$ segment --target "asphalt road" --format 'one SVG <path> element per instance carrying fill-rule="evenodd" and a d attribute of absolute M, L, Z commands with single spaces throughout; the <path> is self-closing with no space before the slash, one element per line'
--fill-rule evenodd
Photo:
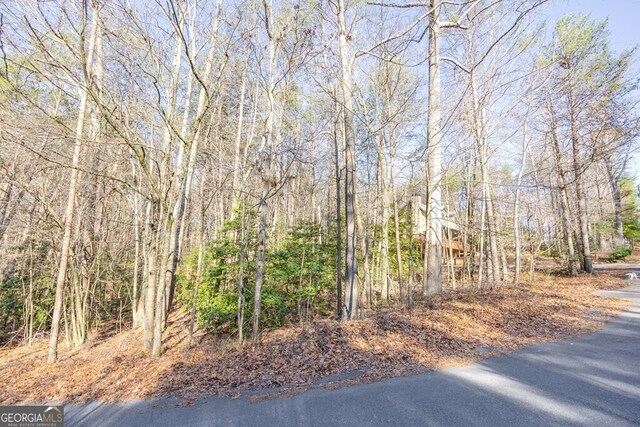
<path fill-rule="evenodd" d="M 603 331 L 571 340 L 535 346 L 500 357 L 492 358 L 470 366 L 335 390 L 314 389 L 293 397 L 270 400 L 252 404 L 243 399 L 209 398 L 200 400 L 188 407 L 176 407 L 175 401 L 135 401 L 122 404 L 105 404 L 95 403 L 65 407 L 66 425 L 109 426 L 207 426 L 216 425 L 265 426 L 370 426 L 430 425 L 435 426 L 526 426 L 573 425 L 606 426 L 640 426 L 640 281 L 634 281 L 629 288 L 618 291 L 605 291 L 603 295 L 632 299 L 632 308 L 607 324 Z M 635 269 L 640 277 L 640 265 L 629 265 L 621 268 Z"/>

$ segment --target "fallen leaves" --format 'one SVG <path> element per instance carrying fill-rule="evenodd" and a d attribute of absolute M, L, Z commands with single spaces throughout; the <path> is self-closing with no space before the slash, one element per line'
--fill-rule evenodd
<path fill-rule="evenodd" d="M 153 360 L 140 350 L 141 336 L 137 331 L 127 331 L 94 343 L 89 348 L 61 351 L 59 363 L 54 366 L 46 364 L 46 343 L 0 350 L 0 401 L 5 404 L 36 402 L 121 401 L 136 398 L 175 396 L 190 400 L 200 396 L 215 395 L 236 397 L 244 391 L 277 388 L 276 395 L 302 391 L 325 377 L 363 370 L 364 375 L 342 381 L 330 382 L 326 387 L 335 387 L 353 383 L 410 374 L 464 364 L 533 344 L 562 339 L 599 330 L 604 322 L 626 307 L 625 301 L 595 297 L 592 292 L 599 289 L 613 289 L 625 286 L 622 280 L 602 274 L 572 278 L 561 278 L 541 275 L 535 285 L 515 288 L 507 287 L 484 290 L 450 292 L 416 305 L 413 310 L 391 310 L 368 313 L 365 320 L 340 323 L 326 319 L 307 324 L 306 328 L 288 327 L 266 332 L 259 346 L 239 346 L 230 338 L 207 337 L 194 349 L 185 352 L 182 346 L 186 329 L 181 322 L 175 321 L 166 335 L 165 356 Z"/>

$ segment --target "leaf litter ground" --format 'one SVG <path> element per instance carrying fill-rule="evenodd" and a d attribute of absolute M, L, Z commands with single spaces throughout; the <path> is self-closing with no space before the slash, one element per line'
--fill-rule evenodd
<path fill-rule="evenodd" d="M 559 340 L 596 331 L 602 328 L 603 324 L 629 305 L 626 301 L 595 296 L 591 292 L 602 289 L 615 289 L 627 286 L 623 280 L 603 273 L 573 278 L 539 275 L 535 285 L 477 290 L 450 291 L 429 300 L 416 302 L 412 310 L 390 308 L 367 313 L 366 319 L 339 323 L 330 319 L 320 319 L 303 327 L 291 326 L 265 332 L 258 346 L 239 345 L 230 337 L 201 336 L 196 347 L 185 350 L 187 316 L 178 316 L 171 322 L 165 335 L 165 354 L 159 359 L 152 359 L 141 350 L 141 332 L 129 330 L 108 336 L 96 336 L 80 349 L 68 349 L 62 344 L 58 364 L 46 364 L 47 350 L 46 339 L 32 345 L 0 349 L 0 402 L 4 404 L 56 402 L 121 401 L 139 398 L 179 397 L 186 404 L 199 397 L 216 395 L 238 398 L 243 392 L 266 390 L 249 398 L 255 400 L 301 392 L 310 387 L 338 387 L 358 382 L 368 382 L 468 364 L 487 357 L 504 354 L 529 345 Z M 337 381 L 322 381 L 328 377 Z"/>

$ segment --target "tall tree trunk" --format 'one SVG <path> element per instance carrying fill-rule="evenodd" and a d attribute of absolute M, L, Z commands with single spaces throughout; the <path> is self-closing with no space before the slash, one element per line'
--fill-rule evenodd
<path fill-rule="evenodd" d="M 240 158 L 242 143 L 242 135 L 244 115 L 244 107 L 247 77 L 246 69 L 242 80 L 241 91 L 239 100 L 238 117 L 234 154 L 232 177 L 232 187 L 231 192 L 232 196 L 232 200 L 229 205 L 229 216 L 234 208 L 235 209 L 237 201 L 241 193 L 240 185 L 240 164 L 241 166 Z"/>
<path fill-rule="evenodd" d="M 245 214 L 246 204 L 246 200 L 242 200 L 241 221 L 241 228 L 240 233 L 241 249 L 239 261 L 239 268 L 237 282 L 238 299 L 237 304 L 237 316 L 238 340 L 241 344 L 244 339 L 244 319 L 245 307 L 244 284 L 244 269 L 248 240 L 246 236 Z"/>
<path fill-rule="evenodd" d="M 526 118 L 524 123 L 523 132 L 523 141 L 521 161 L 516 183 L 516 190 L 514 204 L 513 224 L 514 232 L 515 258 L 515 264 L 513 282 L 515 284 L 519 283 L 521 271 L 521 259 L 522 247 L 520 231 L 520 200 L 522 180 L 526 164 L 526 159 L 528 148 L 528 144 L 527 140 L 528 134 L 528 118 Z M 529 112 L 527 108 L 527 117 Z"/>
<path fill-rule="evenodd" d="M 91 285 L 91 269 L 95 259 L 97 243 L 95 237 L 97 228 L 96 219 L 97 176 L 95 173 L 88 177 L 84 197 L 86 201 L 85 210 L 82 220 L 82 234 L 80 272 L 81 280 L 76 308 L 76 317 L 80 319 L 78 333 L 75 343 L 76 347 L 83 344 L 86 338 L 88 323 L 88 308 Z M 103 30 L 99 14 L 100 10 L 97 2 L 92 2 L 92 12 L 94 17 L 95 33 L 94 50 L 95 64 L 88 63 L 88 72 L 92 77 L 93 90 L 101 98 L 103 90 Z M 95 151 L 100 147 L 102 136 L 102 127 L 100 114 L 98 106 L 93 106 L 90 110 L 90 127 L 89 138 L 92 144 L 86 151 L 84 157 L 90 166 L 93 173 L 98 166 L 98 156 Z"/>
<path fill-rule="evenodd" d="M 155 301 L 153 330 L 152 357 L 160 357 L 162 352 L 162 334 L 168 314 L 166 307 L 166 285 L 165 280 L 167 273 L 170 268 L 171 245 L 171 232 L 175 219 L 170 212 L 165 212 L 164 216 L 161 216 L 159 231 L 157 251 L 159 260 L 158 283 L 158 288 L 156 292 Z"/>
<path fill-rule="evenodd" d="M 390 181 L 391 193 L 391 197 L 394 215 L 395 250 L 396 254 L 396 260 L 398 267 L 399 297 L 402 302 L 404 296 L 403 293 L 403 272 L 402 261 L 401 244 L 400 237 L 401 239 L 399 220 L 399 212 L 395 184 L 395 144 L 392 138 L 390 142 L 390 149 L 391 177 Z"/>
<path fill-rule="evenodd" d="M 56 281 L 56 288 L 48 354 L 48 363 L 54 363 L 57 359 L 57 349 L 60 321 L 63 309 L 64 293 L 64 287 L 66 279 L 72 235 L 72 230 L 74 221 L 76 198 L 79 182 L 79 169 L 88 99 L 87 85 L 90 78 L 88 64 L 93 63 L 93 53 L 98 27 L 98 23 L 94 16 L 92 27 L 88 52 L 85 48 L 84 31 L 80 35 L 80 53 L 84 74 L 84 86 L 79 87 L 80 104 L 76 122 L 75 140 L 72 158 L 72 167 L 67 198 L 67 203 L 65 211 L 59 266 Z"/>
<path fill-rule="evenodd" d="M 497 239 L 497 225 L 495 215 L 494 203 L 489 181 L 488 164 L 488 142 L 486 132 L 486 123 L 484 115 L 483 107 L 480 102 L 475 76 L 475 72 L 472 70 L 469 75 L 473 101 L 473 115 L 475 136 L 477 140 L 482 184 L 482 196 L 486 221 L 487 240 L 488 244 L 487 250 L 487 273 L 489 273 L 489 280 L 494 283 L 500 281 L 500 276 L 499 257 Z M 488 268 L 490 262 L 491 269 Z"/>
<path fill-rule="evenodd" d="M 429 0 L 429 7 L 431 11 L 429 18 L 429 39 L 428 54 L 429 72 L 427 150 L 427 230 L 425 252 L 426 260 L 424 270 L 424 290 L 425 294 L 439 293 L 442 289 L 442 217 L 441 194 L 442 166 L 442 138 L 440 102 L 441 98 L 439 36 L 441 31 L 438 21 L 440 6 L 436 0 Z"/>
<path fill-rule="evenodd" d="M 148 287 L 157 288 L 153 290 L 148 289 L 147 298 L 155 297 L 145 301 L 145 349 L 151 350 L 153 357 L 159 357 L 161 353 L 162 333 L 166 312 L 166 276 L 170 266 L 171 244 L 172 229 L 175 219 L 171 201 L 175 192 L 173 184 L 173 144 L 175 132 L 176 105 L 182 59 L 182 41 L 177 31 L 175 31 L 175 42 L 173 51 L 171 73 L 168 85 L 164 88 L 166 93 L 167 101 L 166 111 L 164 115 L 165 125 L 163 129 L 162 144 L 160 152 L 162 160 L 158 171 L 160 194 L 154 197 L 153 206 L 157 212 L 152 212 L 157 219 L 154 224 L 155 237 L 149 251 L 149 280 Z M 184 22 L 184 14 L 181 9 L 176 26 L 180 29 Z M 153 275 L 151 270 L 153 266 Z"/>
<path fill-rule="evenodd" d="M 144 350 L 151 351 L 153 347 L 154 331 L 154 321 L 155 315 L 154 311 L 156 294 L 158 286 L 158 254 L 160 230 L 159 220 L 160 208 L 159 206 L 160 202 L 152 199 L 148 204 L 147 209 L 147 225 L 148 231 L 147 236 L 148 240 L 146 244 L 147 260 L 147 292 L 144 301 Z"/>
<path fill-rule="evenodd" d="M 377 136 L 377 149 L 379 177 L 379 190 L 381 218 L 381 241 L 380 266 L 381 287 L 382 299 L 389 300 L 389 226 L 388 228 L 389 220 L 388 198 L 387 187 L 387 163 L 383 135 Z"/>
<path fill-rule="evenodd" d="M 199 286 L 202 280 L 202 267 L 204 255 L 204 226 L 205 214 L 204 191 L 204 185 L 201 183 L 199 197 L 199 219 L 197 239 L 197 248 L 198 248 L 196 269 L 195 276 L 195 281 L 192 298 L 191 317 L 189 327 L 187 345 L 189 349 L 192 345 L 193 335 L 195 324 L 197 320 L 197 303 L 199 291 Z M 242 275 L 242 264 L 239 274 Z M 203 172 L 203 182 L 205 179 L 205 175 Z"/>
<path fill-rule="evenodd" d="M 171 311 L 175 289 L 175 275 L 184 235 L 183 231 L 186 223 L 186 211 L 191 191 L 193 175 L 200 142 L 203 137 L 204 117 L 209 108 L 210 98 L 206 87 L 201 87 L 199 92 L 196 113 L 194 120 L 194 125 L 193 135 L 188 145 L 188 155 L 186 164 L 178 174 L 179 178 L 179 193 L 172 215 L 174 220 L 170 229 L 170 238 L 169 242 L 170 248 L 168 266 L 164 276 L 164 285 L 168 296 L 166 304 L 167 313 Z M 221 4 L 221 0 L 217 0 L 216 7 L 216 17 L 213 23 L 212 35 L 209 41 L 210 45 L 206 59 L 205 69 L 201 77 L 201 83 L 208 86 L 213 66 Z M 185 110 L 190 104 L 187 100 Z M 222 98 L 218 97 L 221 107 Z"/>
<path fill-rule="evenodd" d="M 140 259 L 142 256 L 142 246 L 141 242 L 142 236 L 141 223 L 140 218 L 142 215 L 140 208 L 140 202 L 138 193 L 133 195 L 134 235 L 134 248 L 133 271 L 133 284 L 131 298 L 131 305 L 133 321 L 133 327 L 137 328 L 141 319 L 138 307 L 139 298 L 142 298 L 139 288 L 140 282 Z"/>
<path fill-rule="evenodd" d="M 357 235 L 356 228 L 356 174 L 355 151 L 355 136 L 353 118 L 352 81 L 350 57 L 348 53 L 347 40 L 349 36 L 345 19 L 345 0 L 338 0 L 337 13 L 339 36 L 339 50 L 341 74 L 340 81 L 343 109 L 345 149 L 345 207 L 346 229 L 345 256 L 345 313 L 348 320 L 353 319 L 356 314 L 357 298 L 357 269 L 358 271 L 356 252 Z"/>
<path fill-rule="evenodd" d="M 590 248 L 589 235 L 589 225 L 586 198 L 583 186 L 583 174 L 579 142 L 577 116 L 577 108 L 571 87 L 568 92 L 571 127 L 571 137 L 573 156 L 573 163 L 576 192 L 577 199 L 579 227 L 580 228 L 581 246 L 583 258 L 583 270 L 589 273 L 593 273 L 593 268 Z"/>
<path fill-rule="evenodd" d="M 622 214 L 622 202 L 620 190 L 618 182 L 618 177 L 614 172 L 611 158 L 605 158 L 605 164 L 609 180 L 614 207 L 614 246 L 618 246 L 622 244 L 624 240 Z"/>
<path fill-rule="evenodd" d="M 467 160 L 467 168 L 465 188 L 465 201 L 466 205 L 465 212 L 465 227 L 462 234 L 463 238 L 464 258 L 463 262 L 464 266 L 463 270 L 466 270 L 467 274 L 467 279 L 471 281 L 475 273 L 475 248 L 476 248 L 474 235 L 469 231 L 475 228 L 474 219 L 474 189 L 476 177 L 475 166 L 475 160 L 472 164 L 470 160 Z"/>
<path fill-rule="evenodd" d="M 555 113 L 549 99 L 547 103 L 550 117 L 552 147 L 554 154 L 555 164 L 557 172 L 560 190 L 560 197 L 564 234 L 568 249 L 569 255 L 568 264 L 569 272 L 572 277 L 578 274 L 576 263 L 576 259 L 570 215 L 569 199 L 567 193 L 567 182 L 562 164 L 560 145 L 557 135 L 557 127 L 555 117 Z"/>
<path fill-rule="evenodd" d="M 265 28 L 269 39 L 268 48 L 267 106 L 267 113 L 265 129 L 263 134 L 262 161 L 263 174 L 262 178 L 263 184 L 262 193 L 258 207 L 259 222 L 258 227 L 255 284 L 254 298 L 252 340 L 257 341 L 259 334 L 259 325 L 261 310 L 261 297 L 264 278 L 266 242 L 270 210 L 268 204 L 268 199 L 273 188 L 275 177 L 273 172 L 275 151 L 274 146 L 275 85 L 275 42 L 271 26 L 273 20 L 271 0 L 263 0 L 265 15 Z"/>
<path fill-rule="evenodd" d="M 337 318 L 341 321 L 343 313 L 342 264 L 342 218 L 341 195 L 341 177 L 340 146 L 339 142 L 344 142 L 343 138 L 339 138 L 341 134 L 340 129 L 340 110 L 336 91 L 334 91 L 335 106 L 334 113 L 334 156 L 336 203 L 336 284 L 337 306 Z"/>

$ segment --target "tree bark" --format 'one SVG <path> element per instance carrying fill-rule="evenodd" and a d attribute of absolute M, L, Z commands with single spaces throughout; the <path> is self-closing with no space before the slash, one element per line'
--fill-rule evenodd
<path fill-rule="evenodd" d="M 345 20 L 345 0 L 337 0 L 337 14 L 339 34 L 339 50 L 341 74 L 340 81 L 343 109 L 343 119 L 345 146 L 345 214 L 346 224 L 345 259 L 345 313 L 347 320 L 353 319 L 356 314 L 357 300 L 357 273 L 358 267 L 356 253 L 357 236 L 356 227 L 356 174 L 355 151 L 355 136 L 353 118 L 352 81 L 350 57 L 348 53 L 347 38 L 349 36 Z"/>
<path fill-rule="evenodd" d="M 389 298 L 389 217 L 388 203 L 387 184 L 387 163 L 383 135 L 377 136 L 377 149 L 379 177 L 379 190 L 381 218 L 381 243 L 380 258 L 381 295 L 384 300 L 388 300 Z"/>
<path fill-rule="evenodd" d="M 274 157 L 274 126 L 275 104 L 275 59 L 276 54 L 274 37 L 271 26 L 273 21 L 271 0 L 263 0 L 265 15 L 265 28 L 269 40 L 268 47 L 267 107 L 267 113 L 265 129 L 263 134 L 262 165 L 263 174 L 262 179 L 263 188 L 258 207 L 258 215 L 259 219 L 258 230 L 254 299 L 252 340 L 256 342 L 259 336 L 259 326 L 261 310 L 261 297 L 264 278 L 266 243 L 270 209 L 268 205 L 268 199 L 273 188 L 275 179 L 273 171 Z"/>
<path fill-rule="evenodd" d="M 549 100 L 547 101 L 550 118 L 551 134 L 552 146 L 559 183 L 560 190 L 561 206 L 564 234 L 568 249 L 569 254 L 568 261 L 569 274 L 573 277 L 578 275 L 575 252 L 569 209 L 569 201 L 567 193 L 567 183 L 562 163 L 560 144 L 557 135 L 557 127 L 553 108 Z"/>
<path fill-rule="evenodd" d="M 440 64 L 439 40 L 441 29 L 438 21 L 440 4 L 435 0 L 429 0 L 429 7 L 431 11 L 429 18 L 429 37 L 428 54 L 429 72 L 427 158 L 427 231 L 425 253 L 426 258 L 424 276 L 424 293 L 428 295 L 440 292 L 442 288 L 442 216 L 441 193 L 442 167 L 442 137 L 440 104 L 441 100 Z"/>
<path fill-rule="evenodd" d="M 335 178 L 335 182 L 336 218 L 336 272 L 337 318 L 341 321 L 343 314 L 343 300 L 342 277 L 342 218 L 341 195 L 341 173 L 340 150 L 339 138 L 340 132 L 340 109 L 336 91 L 334 91 L 335 108 L 334 111 L 334 156 Z"/>
<path fill-rule="evenodd" d="M 568 92 L 571 128 L 571 137 L 573 156 L 573 163 L 578 211 L 578 215 L 583 261 L 583 270 L 588 273 L 592 273 L 593 269 L 589 238 L 589 224 L 586 200 L 583 184 L 583 174 L 579 142 L 577 116 L 577 106 L 576 106 L 572 88 L 569 88 Z"/>
<path fill-rule="evenodd" d="M 622 200 L 618 181 L 619 177 L 614 173 L 612 160 L 606 157 L 605 163 L 614 206 L 614 246 L 618 246 L 622 244 L 624 240 L 622 213 Z"/>
<path fill-rule="evenodd" d="M 84 70 L 84 85 L 79 87 L 80 104 L 76 122 L 75 140 L 72 158 L 72 167 L 64 219 L 63 235 L 61 245 L 60 259 L 56 282 L 56 288 L 48 354 L 48 363 L 54 363 L 57 359 L 57 349 L 60 321 L 63 309 L 64 287 L 66 279 L 72 235 L 72 230 L 75 216 L 76 195 L 79 183 L 79 168 L 84 132 L 85 118 L 87 110 L 88 96 L 86 85 L 89 85 L 88 64 L 92 64 L 93 52 L 98 29 L 97 20 L 94 16 L 88 52 L 84 47 L 84 34 L 80 33 L 80 49 L 82 64 Z"/>

